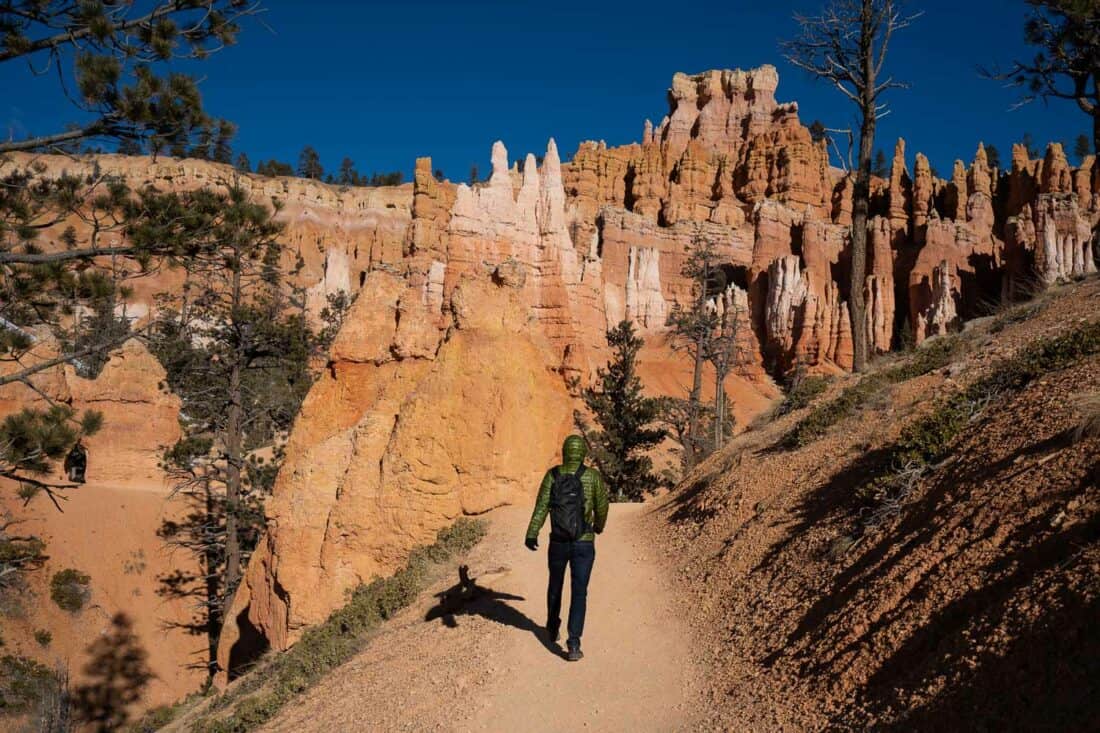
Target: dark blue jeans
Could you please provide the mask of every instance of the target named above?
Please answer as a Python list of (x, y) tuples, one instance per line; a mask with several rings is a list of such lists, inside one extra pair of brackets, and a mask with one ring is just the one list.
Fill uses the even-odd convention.
[(559, 628), (562, 593), (566, 567), (569, 566), (571, 583), (571, 599), (568, 620), (568, 643), (579, 644), (583, 631), (586, 611), (587, 589), (595, 558), (594, 542), (588, 541), (564, 542), (550, 541), (548, 554), (549, 580), (547, 595), (548, 617), (548, 628)]

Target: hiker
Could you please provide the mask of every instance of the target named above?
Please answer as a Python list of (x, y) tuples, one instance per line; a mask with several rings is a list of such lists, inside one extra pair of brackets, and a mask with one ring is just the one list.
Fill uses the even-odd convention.
[(63, 466), (69, 480), (74, 483), (81, 484), (85, 483), (86, 479), (87, 459), (87, 451), (80, 441), (77, 441), (66, 456)]
[(550, 542), (548, 552), (549, 580), (547, 594), (548, 617), (546, 629), (550, 639), (556, 643), (560, 637), (560, 615), (562, 591), (566, 566), (570, 568), (571, 596), (568, 620), (567, 657), (568, 661), (579, 661), (583, 656), (580, 646), (586, 611), (587, 588), (595, 558), (594, 535), (602, 532), (606, 523), (609, 505), (608, 492), (598, 471), (583, 464), (588, 451), (585, 439), (578, 435), (571, 435), (564, 440), (562, 451), (563, 463), (547, 471), (543, 478), (525, 540), (526, 547), (534, 552), (538, 547), (538, 535), (549, 513), (551, 521)]

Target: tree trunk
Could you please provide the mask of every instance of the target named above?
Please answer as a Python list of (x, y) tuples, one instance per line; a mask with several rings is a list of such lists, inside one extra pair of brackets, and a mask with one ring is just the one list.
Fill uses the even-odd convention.
[[(239, 533), (239, 518), (241, 491), (242, 445), (242, 400), (241, 377), (243, 354), (243, 344), (238, 336), (238, 341), (235, 345), (229, 378), (229, 406), (227, 416), (225, 440), (226, 454), (226, 507), (225, 572), (224, 594), (227, 607), (239, 583), (241, 575), (241, 553)], [(241, 261), (238, 255), (234, 266), (230, 321), (235, 323), (241, 303)]]
[(714, 450), (717, 451), (722, 447), (724, 436), (724, 414), (725, 410), (724, 375), (721, 370), (716, 368), (715, 420), (714, 443)]
[[(223, 601), (218, 571), (221, 560), (221, 553), (216, 539), (205, 543), (202, 550), (202, 565), (205, 576), (206, 630), (207, 636), (208, 656), (207, 667), (211, 678), (217, 673), (217, 654), (223, 615)], [(206, 521), (210, 524), (215, 536), (218, 519), (217, 503), (214, 497), (214, 488), (208, 479), (204, 484)]]
[(853, 344), (853, 370), (857, 372), (865, 371), (868, 360), (868, 351), (864, 295), (867, 267), (867, 239), (870, 204), (870, 183), (876, 121), (874, 90), (876, 85), (873, 51), (873, 22), (874, 9), (872, 0), (863, 0), (863, 8), (861, 16), (861, 43), (860, 58), (866, 84), (861, 91), (861, 130), (858, 165), (854, 184), (851, 241), (850, 315)]

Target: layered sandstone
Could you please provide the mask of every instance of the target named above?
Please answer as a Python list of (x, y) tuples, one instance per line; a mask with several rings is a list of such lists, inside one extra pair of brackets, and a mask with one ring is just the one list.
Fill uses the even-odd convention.
[[(814, 141), (795, 104), (778, 102), (776, 70), (764, 68), (674, 76), (666, 119), (644, 125), (640, 142), (617, 147), (585, 141), (566, 164), (551, 139), (540, 167), (532, 154), (512, 165), (502, 143), (492, 146), (490, 180), (472, 187), (437, 181), (429, 158), (417, 159), (413, 185), (381, 189), (347, 189), (295, 179), (239, 178), (257, 200), (280, 199), (289, 256), (306, 262), (294, 284), (307, 288), (314, 313), (337, 291), (359, 295), (292, 433), (269, 512), (269, 533), (254, 556), (227, 622), (219, 655), (225, 672), (249, 656), (258, 638), (280, 650), (341, 603), (348, 588), (398, 567), (412, 547), (458, 516), (525, 498), (567, 427), (577, 388), (588, 384), (607, 357), (606, 330), (627, 318), (647, 341), (641, 364), (648, 387), (656, 393), (682, 395), (691, 372), (669, 346), (667, 314), (694, 301), (693, 284), (682, 274), (690, 247), (707, 240), (717, 254), (718, 275), (708, 289), (709, 307), (745, 313), (738, 338), (750, 360), (726, 383), (735, 405), (758, 404), (775, 389), (768, 381), (798, 368), (828, 372), (852, 367), (852, 328), (862, 328), (875, 353), (954, 329), (998, 300), (1095, 271), (1100, 171), (1092, 157), (1074, 169), (1056, 145), (1039, 161), (1017, 146), (1009, 172), (996, 171), (980, 144), (970, 164), (956, 161), (949, 180), (938, 179), (925, 155), (907, 159), (904, 141), (898, 141), (889, 180), (873, 180), (867, 279), (855, 284), (849, 279), (852, 178), (830, 164), (826, 140)], [(104, 156), (100, 163), (132, 183), (166, 187), (225, 186), (238, 177), (229, 167), (190, 161), (160, 161)], [(852, 324), (849, 305), (853, 288), (861, 288), (868, 308), (863, 323)], [(51, 172), (75, 163), (51, 158)]]
[[(279, 203), (275, 218), (284, 224), (282, 265), (291, 285), (306, 291), (308, 311), (315, 317), (327, 303), (327, 297), (341, 291), (348, 294), (358, 291), (370, 270), (401, 262), (411, 216), (413, 184), (391, 187), (342, 187), (294, 177), (271, 178), (239, 172), (231, 166), (202, 160), (109, 155), (70, 156), (13, 154), (0, 161), (0, 170), (33, 166), (44, 178), (68, 174), (85, 176), (98, 183), (98, 191), (107, 179), (117, 178), (136, 190), (149, 186), (159, 190), (188, 191), (206, 187), (224, 191), (230, 186), (240, 186), (253, 200), (272, 208)], [(153, 277), (134, 278), (130, 282), (134, 293), (127, 307), (131, 315), (143, 316), (153, 308), (157, 294), (178, 292), (182, 276), (177, 272), (167, 268)], [(109, 232), (99, 241), (100, 246), (124, 245), (120, 232)], [(57, 236), (69, 224), (82, 233), (86, 224), (75, 218), (54, 229)], [(46, 237), (48, 247), (54, 237)]]

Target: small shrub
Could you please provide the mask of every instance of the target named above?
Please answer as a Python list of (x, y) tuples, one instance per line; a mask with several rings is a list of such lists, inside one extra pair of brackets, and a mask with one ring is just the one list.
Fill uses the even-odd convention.
[(924, 375), (948, 365), (958, 357), (963, 348), (963, 341), (958, 335), (948, 335), (935, 338), (922, 344), (919, 348), (912, 352), (910, 358), (897, 365), (884, 370), (883, 376), (889, 383), (898, 383)]
[(835, 398), (815, 408), (792, 428), (781, 440), (781, 446), (790, 449), (805, 446), (825, 434), (829, 428), (852, 414), (874, 394), (889, 383), (880, 374), (872, 374), (861, 379), (857, 383), (846, 388)]
[(846, 388), (835, 398), (815, 408), (792, 428), (780, 441), (780, 446), (789, 449), (805, 446), (822, 436), (834, 425), (853, 414), (889, 385), (922, 376), (951, 363), (962, 350), (962, 341), (956, 336), (946, 336), (929, 341), (902, 363), (862, 377), (857, 383)]
[(55, 573), (51, 580), (50, 587), (50, 596), (57, 606), (69, 612), (78, 612), (84, 607), (90, 598), (90, 576), (74, 569), (70, 568)]
[(5, 655), (0, 660), (0, 715), (17, 714), (32, 710), (58, 686), (58, 681), (54, 672), (45, 666), (29, 658), (12, 655)]
[(1008, 327), (1015, 324), (1020, 323), (1035, 317), (1042, 313), (1045, 307), (1043, 303), (1028, 303), (1009, 308), (994, 318), (989, 327), (989, 332), (995, 334), (1002, 332)]
[(52, 641), (52, 633), (45, 629), (39, 629), (34, 632), (34, 638), (39, 645), (44, 648), (48, 647)]
[[(882, 463), (883, 469), (870, 473), (856, 490), (858, 496), (876, 507), (864, 517), (864, 531), (868, 531), (899, 511), (903, 503), (922, 476), (950, 455), (952, 445), (965, 429), (990, 401), (1002, 395), (1020, 391), (1032, 381), (1048, 373), (1070, 367), (1082, 359), (1100, 353), (1100, 320), (1051, 338), (1033, 343), (1016, 354), (997, 363), (991, 371), (965, 389), (940, 402), (933, 411), (907, 426), (896, 441), (888, 450), (888, 459)], [(1093, 419), (1099, 421), (1094, 406)]]
[(778, 417), (807, 407), (826, 391), (831, 381), (830, 377), (818, 375), (811, 375), (798, 380), (794, 383), (776, 412)]
[(206, 686), (198, 691), (189, 694), (182, 700), (170, 705), (164, 705), (153, 708), (145, 712), (140, 719), (130, 724), (123, 729), (127, 733), (154, 733), (177, 719), (188, 706), (209, 695), (210, 685), (209, 680)]
[(40, 567), (46, 560), (45, 543), (37, 537), (28, 537), (10, 536), (0, 529), (0, 614), (8, 616), (22, 616), (22, 606), (20, 599), (25, 583), (25, 574)]

